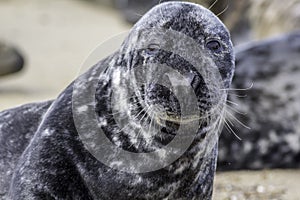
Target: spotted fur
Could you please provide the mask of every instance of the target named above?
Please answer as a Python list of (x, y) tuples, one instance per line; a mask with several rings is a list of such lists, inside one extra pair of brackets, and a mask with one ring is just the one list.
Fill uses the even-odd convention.
[[(146, 137), (141, 145), (135, 145), (136, 141), (130, 139), (130, 131), (120, 131), (112, 117), (112, 109), (110, 105), (112, 88), (116, 86), (118, 93), (122, 93), (122, 81), (134, 78), (130, 76), (123, 76), (127, 71), (135, 66), (145, 63), (163, 63), (179, 71), (187, 77), (192, 77), (191, 84), (198, 98), (200, 111), (204, 113), (212, 111), (212, 107), (219, 105), (217, 111), (202, 120), (194, 141), (184, 154), (172, 164), (159, 170), (145, 173), (127, 173), (110, 168), (99, 161), (88, 152), (80, 139), (74, 123), (72, 112), (72, 95), (74, 91), (74, 83), (70, 84), (52, 103), (29, 105), (2, 112), (0, 116), (8, 116), (0, 124), (0, 143), (6, 142), (9, 135), (15, 135), (12, 143), (21, 144), (19, 150), (14, 159), (10, 162), (9, 148), (2, 149), (0, 170), (2, 174), (10, 164), (11, 173), (5, 174), (0, 186), (3, 200), (8, 196), (12, 199), (125, 199), (202, 199), (200, 200), (211, 199), (217, 154), (217, 138), (221, 123), (221, 118), (226, 98), (226, 90), (230, 85), (234, 69), (234, 58), (229, 33), (220, 20), (208, 10), (196, 4), (179, 2), (169, 2), (158, 5), (148, 12), (133, 28), (129, 36), (137, 39), (135, 44), (126, 39), (119, 51), (93, 66), (86, 74), (93, 74), (99, 67), (108, 66), (106, 72), (101, 76), (97, 86), (95, 109), (98, 115), (99, 122), (108, 138), (116, 145), (133, 152), (145, 152), (153, 150), (170, 141), (170, 133), (176, 133), (176, 124), (171, 126), (170, 130), (163, 130), (162, 140), (157, 138), (151, 142)], [(135, 49), (135, 45), (147, 41), (147, 34), (151, 34), (152, 29), (162, 28), (179, 32), (190, 38), (197, 44), (203, 57), (200, 66), (205, 64), (207, 57), (213, 62), (220, 74), (223, 88), (218, 88), (213, 84), (217, 81), (203, 82), (200, 75), (196, 73), (192, 65), (180, 56), (173, 53), (160, 50), (154, 52), (149, 49)], [(166, 96), (166, 91), (155, 84), (150, 91), (144, 91), (142, 87), (134, 91), (140, 91), (143, 95), (134, 94), (131, 104), (137, 101), (142, 104), (147, 100), (138, 97), (146, 95), (149, 100), (149, 104), (159, 104), (175, 113), (180, 114), (177, 108), (178, 104), (173, 96), (168, 94), (169, 100), (165, 101), (161, 96)], [(27, 118), (30, 122), (29, 127), (21, 132), (21, 128), (25, 122), (21, 119), (19, 124), (13, 117), (19, 110), (26, 112), (32, 108), (32, 113)], [(221, 45), (217, 52), (207, 48), (206, 43), (212, 39), (218, 40)], [(173, 48), (185, 49), (187, 45), (178, 40)], [(93, 104), (90, 104), (77, 108), (76, 112), (83, 113)], [(212, 97), (208, 97), (206, 91), (210, 84), (212, 88)], [(20, 134), (28, 135), (28, 140), (18, 140)], [(157, 38), (159, 43), (163, 43), (164, 34)], [(6, 123), (15, 123), (11, 130)], [(38, 120), (34, 120), (34, 113), (39, 114)], [(135, 126), (133, 118), (130, 123)], [(208, 144), (202, 141), (213, 142)], [(47, 113), (43, 115), (48, 107)], [(205, 138), (212, 138), (211, 141)], [(134, 100), (135, 96), (139, 100)]]

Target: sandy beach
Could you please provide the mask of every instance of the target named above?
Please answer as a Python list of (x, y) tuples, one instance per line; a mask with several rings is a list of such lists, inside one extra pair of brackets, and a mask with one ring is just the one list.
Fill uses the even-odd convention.
[(52, 1), (42, 0), (34, 0), (16, 1), (0, 1), (0, 40), (8, 42), (19, 48), (25, 56), (26, 62), (25, 70), (18, 74), (0, 78), (0, 99), (1, 97), (0, 110), (29, 102), (45, 100), (50, 98), (54, 98), (77, 76), (82, 63), (92, 50), (104, 41), (115, 35), (127, 30), (131, 27), (123, 21), (117, 11), (111, 8), (98, 6), (85, 1), (57, 0)]
[[(115, 35), (119, 34), (130, 29), (130, 25), (124, 22), (121, 15), (115, 10), (111, 8), (93, 4), (88, 1), (70, 0), (54, 0), (50, 1), (44, 0), (0, 0), (0, 40), (8, 42), (20, 49), (25, 56), (26, 62), (25, 69), (20, 73), (5, 77), (1, 77), (0, 82), (0, 110), (31, 102), (41, 101), (55, 98), (78, 74), (81, 65), (92, 50), (101, 43)], [(255, 200), (259, 199), (266, 200), (296, 200), (300, 199), (300, 192), (298, 188), (300, 184), (300, 170), (266, 170), (262, 171), (217, 172), (215, 183), (214, 200)]]

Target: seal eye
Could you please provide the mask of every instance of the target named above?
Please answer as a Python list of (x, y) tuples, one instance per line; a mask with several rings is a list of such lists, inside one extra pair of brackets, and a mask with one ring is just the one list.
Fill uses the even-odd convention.
[(221, 50), (221, 45), (219, 41), (215, 40), (210, 40), (212, 41), (208, 41), (206, 44), (206, 47), (212, 51), (216, 52)]
[(158, 52), (160, 48), (161, 47), (157, 44), (152, 43), (154, 44), (149, 44), (146, 50), (147, 53), (150, 54), (154, 54)]

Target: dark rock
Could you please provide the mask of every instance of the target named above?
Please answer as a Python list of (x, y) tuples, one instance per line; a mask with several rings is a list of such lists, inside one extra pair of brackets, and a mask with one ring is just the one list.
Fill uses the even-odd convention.
[(20, 71), (23, 67), (24, 63), (24, 59), (20, 53), (16, 48), (12, 47), (0, 42), (0, 76), (2, 76), (14, 73)]

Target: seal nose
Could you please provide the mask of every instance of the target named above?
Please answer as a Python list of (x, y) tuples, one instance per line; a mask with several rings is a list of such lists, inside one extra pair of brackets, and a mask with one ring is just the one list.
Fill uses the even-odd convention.
[(193, 74), (189, 74), (190, 85), (191, 85), (195, 92), (196, 96), (200, 96), (206, 93), (208, 89), (207, 88), (206, 84), (202, 76), (198, 74), (194, 74), (193, 72)]

